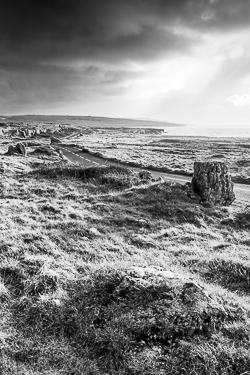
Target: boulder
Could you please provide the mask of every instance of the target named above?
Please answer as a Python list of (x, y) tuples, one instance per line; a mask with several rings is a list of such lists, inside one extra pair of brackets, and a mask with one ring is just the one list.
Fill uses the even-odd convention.
[(16, 154), (16, 150), (15, 146), (11, 145), (8, 147), (8, 149), (7, 154), (12, 155)]
[(25, 143), (19, 142), (21, 143), (17, 143), (16, 147), (17, 153), (21, 154), (22, 155), (26, 156), (26, 148), (24, 144)]
[(24, 138), (26, 137), (26, 135), (24, 130), (20, 130), (19, 132), (21, 137)]
[(61, 143), (60, 139), (55, 137), (51, 137), (51, 144), (57, 143)]
[(17, 143), (16, 146), (11, 145), (9, 146), (7, 154), (9, 155), (13, 155), (22, 154), (20, 155), (26, 156), (26, 148), (24, 144), (20, 142), (21, 143)]
[(91, 235), (92, 235), (96, 237), (102, 236), (102, 235), (96, 228), (92, 227), (89, 229), (90, 236)]
[(192, 181), (192, 185), (193, 191), (199, 195), (202, 203), (211, 206), (215, 205), (226, 206), (230, 205), (236, 198), (233, 189), (233, 185), (230, 174), (228, 172), (228, 167), (222, 162), (194, 162), (194, 173)]

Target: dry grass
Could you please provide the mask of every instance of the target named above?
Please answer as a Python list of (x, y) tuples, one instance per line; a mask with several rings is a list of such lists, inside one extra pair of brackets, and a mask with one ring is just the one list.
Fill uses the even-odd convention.
[(248, 374), (250, 366), (250, 319), (250, 300), (249, 296), (250, 264), (249, 246), (250, 242), (248, 210), (236, 205), (229, 208), (204, 208), (188, 197), (184, 187), (168, 183), (145, 185), (146, 181), (124, 168), (92, 168), (83, 170), (79, 168), (46, 167), (31, 173), (4, 178), (1, 185), (0, 250), (0, 337), (1, 351), (0, 372), (4, 374), (54, 375), (63, 374), (119, 375), (198, 374), (216, 375), (221, 374)]
[(235, 138), (181, 137), (169, 136), (166, 134), (160, 135), (148, 134), (130, 134), (123, 133), (118, 129), (103, 128), (100, 132), (94, 130), (89, 134), (78, 134), (65, 140), (66, 143), (75, 143), (84, 149), (102, 156), (109, 159), (127, 163), (132, 166), (146, 167), (155, 170), (185, 174), (191, 176), (193, 172), (193, 165), (194, 161), (224, 161), (228, 166), (235, 182), (250, 183), (249, 175), (250, 171), (249, 148), (249, 138)]

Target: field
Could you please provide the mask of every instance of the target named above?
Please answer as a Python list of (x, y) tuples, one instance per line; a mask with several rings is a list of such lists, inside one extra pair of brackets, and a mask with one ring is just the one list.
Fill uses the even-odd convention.
[(128, 164), (160, 171), (192, 176), (194, 161), (223, 161), (228, 165), (234, 182), (250, 183), (250, 157), (249, 153), (250, 145), (250, 139), (217, 138), (199, 137), (175, 137), (165, 134), (141, 133), (137, 132), (126, 133), (123, 131), (116, 131), (108, 129), (102, 129), (98, 132), (94, 131), (90, 134), (72, 136), (67, 142), (72, 142), (84, 147), (93, 152), (97, 152), (106, 158), (115, 159)]
[[(239, 375), (250, 374), (250, 300), (249, 296), (250, 274), (250, 214), (249, 207), (236, 202), (229, 207), (206, 208), (199, 204), (198, 197), (190, 193), (186, 186), (153, 180), (149, 175), (135, 173), (124, 167), (81, 168), (68, 162), (60, 154), (36, 151), (35, 140), (50, 150), (48, 138), (41, 136), (23, 140), (34, 144), (28, 146), (28, 156), (9, 156), (4, 154), (9, 144), (18, 142), (19, 138), (3, 135), (2, 142), (0, 196), (1, 209), (0, 268), (0, 338), (1, 348), (0, 374), (57, 375), (147, 375), (170, 374)], [(134, 134), (124, 135), (122, 131), (116, 141), (130, 146), (128, 141)], [(91, 135), (84, 134), (84, 146), (94, 150), (94, 144), (88, 143)], [(145, 138), (152, 142), (152, 134), (140, 134), (136, 139)], [(75, 136), (65, 131), (64, 135), (68, 141)], [(103, 138), (105, 134), (99, 132), (100, 142), (108, 144)], [(169, 147), (169, 143), (161, 139), (159, 143)], [(162, 135), (154, 135), (156, 140)]]
[(46, 144), (50, 141), (49, 136), (53, 135), (59, 138), (62, 142), (67, 144), (74, 143), (91, 152), (97, 153), (105, 158), (119, 161), (131, 165), (178, 174), (192, 175), (194, 161), (223, 161), (228, 165), (234, 182), (250, 183), (250, 158), (249, 154), (250, 144), (250, 138), (179, 137), (168, 136), (168, 128), (182, 125), (150, 121), (88, 117), (46, 116), (13, 116), (5, 120), (9, 125), (9, 129), (1, 130), (7, 134), (3, 137), (5, 148), (0, 142), (0, 150), (7, 150), (9, 134), (12, 133), (12, 140), (23, 140), (23, 132), (19, 129), (43, 130), (43, 135), (33, 135), (33, 139)]

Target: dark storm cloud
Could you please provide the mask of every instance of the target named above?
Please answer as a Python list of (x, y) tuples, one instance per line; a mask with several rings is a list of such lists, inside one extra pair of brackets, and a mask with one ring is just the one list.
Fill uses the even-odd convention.
[(50, 108), (54, 106), (62, 108), (66, 105), (80, 104), (83, 105), (92, 101), (96, 101), (99, 97), (115, 97), (124, 93), (127, 89), (127, 80), (140, 78), (142, 73), (119, 69), (111, 69), (103, 68), (93, 65), (86, 66), (76, 69), (75, 68), (45, 65), (40, 65), (29, 63), (22, 63), (17, 62), (1, 64), (0, 73), (0, 107), (7, 113), (19, 112), (27, 108), (24, 112), (30, 111), (37, 106), (39, 108)]
[(113, 0), (99, 1), (93, 0), (88, 2), (76, 0), (25, 1), (15, 1), (11, 0), (1, 5), (0, 46), (3, 53), (1, 58), (7, 61), (14, 59), (40, 61), (63, 59), (75, 60), (75, 58), (112, 60), (125, 58), (130, 59), (150, 58), (168, 50), (184, 47), (187, 37), (180, 37), (162, 29), (161, 23), (157, 22), (157, 8), (152, 14), (148, 2), (138, 1), (125, 1)]
[(134, 62), (143, 65), (149, 62), (156, 62), (167, 55), (192, 53), (192, 48), (203, 41), (203, 32), (224, 32), (249, 27), (250, 11), (249, 0), (77, 0), (1, 0), (0, 5), (1, 20), (0, 25), (0, 103), (2, 107), (12, 110), (14, 103), (18, 109), (28, 104), (43, 103), (63, 103), (90, 100), (99, 96), (117, 96), (125, 92), (133, 81), (143, 79), (143, 73), (125, 63)]
[(222, 29), (236, 27), (241, 27), (249, 24), (250, 9), (248, 0), (135, 0), (21, 0), (2, 0), (0, 7), (1, 16), (0, 35), (1, 60), (9, 61), (17, 59), (24, 61), (32, 60), (37, 62), (64, 59), (68, 60), (81, 59), (133, 59), (131, 60), (150, 59), (169, 51), (180, 51), (196, 42), (184, 33), (178, 35), (173, 29), (174, 25), (184, 26), (198, 30), (207, 29)]

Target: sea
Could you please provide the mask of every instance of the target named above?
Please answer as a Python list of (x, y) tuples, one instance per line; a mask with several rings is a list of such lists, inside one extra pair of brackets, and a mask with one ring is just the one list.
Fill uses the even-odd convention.
[(164, 130), (167, 135), (176, 136), (185, 136), (196, 137), (194, 136), (203, 137), (220, 137), (225, 138), (223, 137), (242, 138), (250, 138), (250, 126), (232, 126), (216, 127), (206, 126), (200, 125), (202, 126), (184, 125), (186, 126), (170, 127), (164, 127)]

